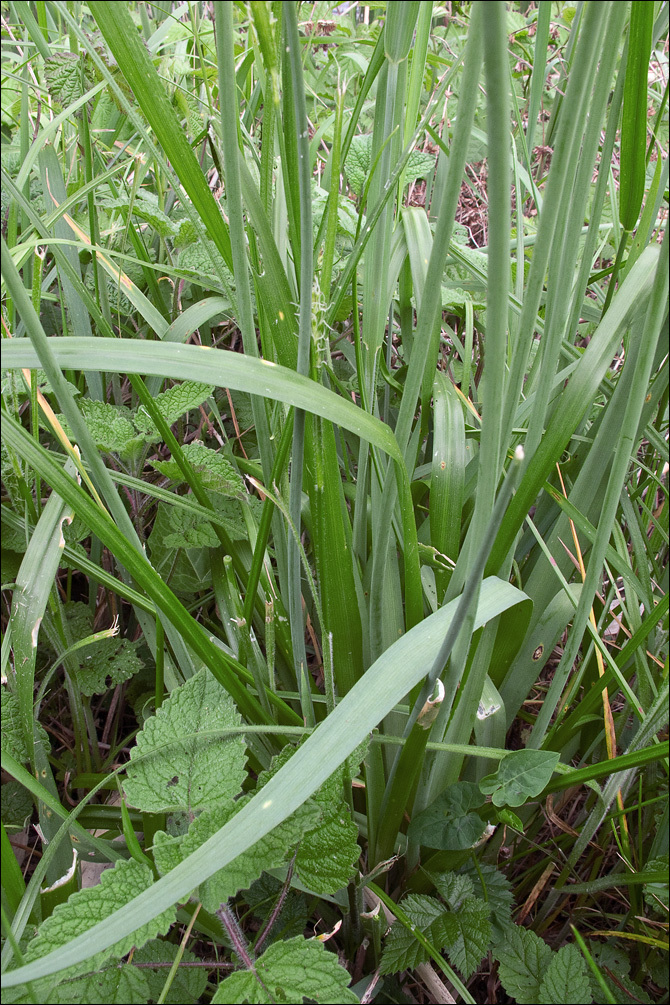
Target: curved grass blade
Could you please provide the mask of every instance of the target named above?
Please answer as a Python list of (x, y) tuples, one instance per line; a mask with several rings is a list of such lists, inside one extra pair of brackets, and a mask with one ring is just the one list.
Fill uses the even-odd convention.
[[(380, 657), (288, 762), (238, 814), (182, 863), (129, 904), (69, 943), (30, 965), (5, 973), (2, 983), (9, 987), (61, 971), (108, 947), (190, 893), (192, 889), (231, 861), (277, 826), (309, 798), (378, 723), (425, 675), (426, 669), (433, 661), (455, 615), (457, 604), (452, 602), (412, 629)], [(492, 577), (482, 584), (475, 622), (477, 627), (516, 604), (521, 594), (510, 585)]]

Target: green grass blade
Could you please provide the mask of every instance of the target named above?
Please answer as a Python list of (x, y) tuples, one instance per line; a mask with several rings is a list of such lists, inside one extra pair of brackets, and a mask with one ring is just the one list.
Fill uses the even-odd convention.
[[(432, 662), (457, 608), (452, 602), (409, 632), (381, 657), (296, 752), (289, 761), (238, 814), (195, 852), (141, 895), (81, 936), (31, 964), (5, 973), (2, 981), (6, 988), (58, 972), (113, 944), (123, 935), (135, 930), (167, 907), (184, 898), (191, 890), (248, 848), (251, 840), (257, 841), (285, 819), (309, 798), (391, 709), (424, 677), (426, 665)], [(516, 604), (518, 590), (492, 578), (482, 585), (476, 620), (478, 625)]]
[(646, 184), (646, 154), (647, 116), (641, 112), (647, 108), (647, 96), (649, 65), (654, 17), (654, 6), (640, 0), (632, 0), (624, 88), (621, 136), (619, 216), (622, 227), (627, 231), (632, 231), (637, 222)]
[(232, 269), (232, 257), (229, 234), (219, 208), (183, 130), (176, 116), (151, 59), (124, 4), (110, 4), (96, 0), (91, 0), (89, 7), (103, 35), (166, 155), (172, 164), (209, 234), (227, 265)]

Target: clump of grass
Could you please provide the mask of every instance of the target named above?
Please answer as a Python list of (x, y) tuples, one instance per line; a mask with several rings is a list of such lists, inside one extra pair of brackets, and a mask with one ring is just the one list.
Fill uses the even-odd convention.
[[(398, 1000), (398, 980), (419, 980), (427, 1000), (489, 1000), (501, 990), (516, 1001), (662, 1000), (667, 898), (668, 546), (667, 523), (667, 6), (634, 4), (389, 4), (369, 8), (279, 3), (188, 5), (16, 3), (3, 10), (3, 425), (4, 767), (10, 778), (3, 829), (3, 967), (20, 1000), (89, 1000), (130, 980), (132, 1001), (197, 1000)], [(39, 826), (40, 862), (21, 870), (6, 835), (29, 819)], [(80, 858), (115, 864), (89, 891)], [(306, 939), (318, 915), (333, 941)]]

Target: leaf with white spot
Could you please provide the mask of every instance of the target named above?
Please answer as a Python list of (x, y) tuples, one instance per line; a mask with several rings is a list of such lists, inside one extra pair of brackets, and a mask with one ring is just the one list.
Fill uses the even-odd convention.
[[(265, 872), (279, 867), (289, 858), (305, 831), (318, 820), (319, 812), (314, 803), (308, 801), (285, 821), (258, 841), (250, 845), (246, 851), (199, 886), (198, 895), (206, 910), (212, 913), (241, 889), (246, 889)], [(244, 799), (204, 812), (194, 821), (181, 843), (181, 854), (186, 857), (207, 840), (235, 815), (248, 800)]]

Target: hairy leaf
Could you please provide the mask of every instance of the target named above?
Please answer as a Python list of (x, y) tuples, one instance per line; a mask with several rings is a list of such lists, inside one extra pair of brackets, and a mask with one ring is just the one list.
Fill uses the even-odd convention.
[[(321, 787), (312, 798), (321, 811), (319, 820), (303, 834), (296, 858), (296, 868), (301, 880), (308, 889), (320, 894), (334, 894), (348, 883), (360, 854), (360, 848), (357, 842), (358, 829), (351, 819), (350, 811), (343, 794), (343, 784), (349, 784), (366, 752), (367, 739)], [(273, 760), (270, 769), (259, 776), (260, 789), (290, 758), (297, 748), (287, 745)]]
[[(101, 921), (152, 885), (154, 876), (148, 867), (131, 859), (117, 862), (114, 868), (103, 871), (99, 885), (76, 892), (65, 903), (57, 905), (50, 917), (45, 920), (26, 950), (26, 962), (36, 960), (46, 953), (57, 949), (78, 935), (84, 933), (93, 925)], [(175, 919), (175, 910), (172, 906), (150, 922), (136, 930), (114, 945), (62, 973), (62, 977), (71, 978), (94, 970), (98, 971), (107, 959), (124, 957), (133, 946), (141, 946), (148, 940), (166, 932)], [(39, 982), (39, 989), (47, 993), (53, 988), (53, 978)], [(33, 987), (39, 999), (38, 984), (34, 982)]]
[(504, 936), (511, 921), (512, 906), (514, 899), (511, 883), (506, 876), (492, 865), (484, 863), (478, 863), (478, 869), (473, 862), (469, 862), (463, 869), (464, 874), (472, 880), (475, 896), (485, 900), (488, 904), (491, 912), (490, 920), (493, 928), (493, 936), (496, 941)]
[[(149, 986), (149, 999), (157, 1001), (162, 991), (168, 972), (166, 967), (152, 968), (146, 964), (172, 963), (180, 947), (172, 943), (160, 940), (151, 940), (133, 954), (133, 963), (145, 965), (142, 972)], [(207, 983), (207, 971), (199, 966), (179, 966), (169, 991), (164, 1000), (167, 1005), (189, 1005), (198, 1001), (204, 993)], [(199, 958), (186, 948), (181, 959), (182, 963), (197, 963)]]
[(520, 1005), (536, 1005), (539, 1001), (540, 984), (552, 960), (552, 952), (549, 946), (531, 930), (513, 925), (508, 929), (504, 940), (495, 946), (494, 953), (499, 962), (499, 976), (505, 990)]
[(550, 964), (541, 982), (538, 1000), (539, 1005), (562, 1005), (570, 999), (584, 1003), (588, 1003), (591, 996), (587, 965), (578, 947), (572, 943), (561, 947), (552, 957)]
[(218, 731), (241, 725), (241, 718), (232, 700), (210, 673), (202, 669), (182, 686), (172, 691), (170, 697), (146, 723), (132, 751), (124, 788), (128, 801), (145, 812), (194, 811), (214, 806), (238, 794), (245, 774), (245, 741), (241, 736), (228, 737), (217, 735)]
[(48, 88), (53, 99), (62, 107), (66, 107), (82, 96), (84, 92), (92, 86), (92, 81), (82, 74), (82, 58), (74, 53), (60, 51), (52, 54), (44, 63), (44, 70)]
[[(170, 426), (184, 414), (199, 407), (212, 393), (214, 385), (209, 385), (199, 382), (186, 380), (169, 388), (156, 396), (155, 403)], [(144, 408), (140, 405), (134, 418), (135, 425), (140, 430), (148, 434), (157, 432), (152, 420)], [(182, 449), (186, 451), (192, 445), (188, 444)], [(198, 463), (194, 457), (193, 463)]]
[(147, 973), (129, 963), (119, 966), (115, 963), (99, 971), (64, 982), (49, 993), (44, 1005), (74, 1005), (79, 1002), (83, 1005), (125, 1005), (129, 1002), (138, 1002), (147, 1001), (150, 996), (150, 988)]
[[(433, 897), (411, 894), (402, 901), (403, 909), (417, 929), (428, 938), (437, 949), (443, 949), (452, 936), (457, 937), (455, 932), (445, 930), (444, 921), (446, 913), (442, 904)], [(382, 956), (380, 973), (394, 973), (409, 969), (414, 969), (419, 963), (426, 962), (429, 958), (427, 952), (410, 931), (399, 922), (395, 922), (387, 936)]]
[[(100, 640), (86, 647), (72, 658), (78, 660), (76, 679), (82, 693), (88, 696), (95, 694), (102, 694), (110, 688), (132, 677), (141, 670), (144, 665), (137, 655), (138, 644), (126, 639), (109, 638)], [(93, 633), (93, 615), (87, 605), (77, 602), (66, 604), (65, 609), (69, 634), (73, 643)]]
[(466, 980), (473, 974), (488, 951), (491, 940), (492, 928), (489, 918), (489, 906), (483, 901), (474, 897), (466, 900), (455, 910), (448, 913), (443, 920), (449, 939), (446, 947), (450, 962), (462, 973)]
[[(132, 452), (135, 446), (142, 442), (142, 437), (139, 437), (131, 420), (131, 411), (124, 406), (117, 406), (94, 400), (82, 398), (79, 403), (80, 409), (96, 445), (101, 450), (125, 456)], [(72, 433), (65, 417), (60, 414), (59, 419), (68, 436), (72, 439)]]
[(297, 937), (286, 941), (274, 943), (254, 964), (254, 970), (238, 971), (220, 983), (212, 1000), (212, 1005), (232, 1005), (236, 1003), (278, 1003), (301, 1003), (305, 998), (318, 1003), (354, 1003), (360, 1000), (349, 988), (349, 973), (339, 965), (336, 955), (328, 951), (321, 942)]
[[(230, 462), (221, 454), (217, 451), (207, 447), (199, 440), (186, 445), (182, 449), (183, 454), (198, 474), (204, 487), (225, 495), (239, 497), (245, 494), (243, 481)], [(176, 482), (181, 482), (185, 480), (175, 460), (169, 461), (154, 461), (151, 465), (163, 474)]]
[[(199, 886), (199, 896), (206, 910), (213, 912), (241, 889), (246, 889), (266, 871), (279, 867), (288, 858), (306, 830), (318, 820), (318, 808), (310, 801), (301, 806), (295, 813), (249, 849)], [(181, 844), (181, 851), (184, 858), (207, 840), (242, 808), (248, 800), (246, 798), (202, 813), (189, 829)]]
[(455, 851), (470, 848), (480, 839), (487, 825), (476, 813), (472, 811), (484, 805), (485, 800), (477, 785), (470, 782), (462, 781), (448, 786), (429, 806), (414, 817), (408, 830), (408, 836), (415, 842), (435, 849)]

